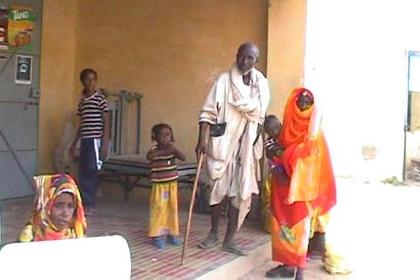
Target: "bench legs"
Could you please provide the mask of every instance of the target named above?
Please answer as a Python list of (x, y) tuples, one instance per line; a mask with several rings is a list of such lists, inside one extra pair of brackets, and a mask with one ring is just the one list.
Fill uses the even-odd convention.
[(131, 180), (129, 175), (123, 175), (123, 179), (121, 181), (121, 174), (118, 179), (122, 188), (123, 188), (124, 195), (124, 199), (125, 201), (129, 201), (129, 194), (131, 191), (141, 178), (136, 176), (134, 180)]

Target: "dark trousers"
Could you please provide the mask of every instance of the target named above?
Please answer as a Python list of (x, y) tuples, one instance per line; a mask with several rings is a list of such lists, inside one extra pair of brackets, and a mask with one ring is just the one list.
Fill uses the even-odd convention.
[(99, 147), (95, 148), (95, 138), (89, 138), (87, 139), (81, 139), (80, 155), (79, 168), (79, 181), (81, 189), (84, 207), (96, 207), (96, 194), (98, 186), (98, 172), (99, 172), (97, 164), (99, 152)]

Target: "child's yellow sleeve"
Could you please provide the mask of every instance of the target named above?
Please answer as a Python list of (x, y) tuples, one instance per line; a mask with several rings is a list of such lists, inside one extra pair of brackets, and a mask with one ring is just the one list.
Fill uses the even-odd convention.
[(19, 242), (32, 242), (34, 238), (33, 233), (33, 228), (31, 224), (27, 224), (22, 231), (19, 236), (18, 239)]

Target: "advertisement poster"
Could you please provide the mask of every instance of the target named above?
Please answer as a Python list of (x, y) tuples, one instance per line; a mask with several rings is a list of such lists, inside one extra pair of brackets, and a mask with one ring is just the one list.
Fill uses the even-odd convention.
[(1, 6), (0, 9), (0, 50), (7, 50), (8, 48), (7, 41), (8, 21), (8, 8)]
[(34, 28), (35, 20), (33, 10), (27, 7), (19, 6), (12, 5), (9, 10), (8, 19), (7, 40), (10, 47), (20, 48), (31, 49), (32, 35)]
[(18, 84), (24, 84), (28, 85), (31, 84), (32, 78), (32, 63), (33, 57), (31, 56), (21, 55), (17, 55), (16, 58), (16, 68), (15, 83)]

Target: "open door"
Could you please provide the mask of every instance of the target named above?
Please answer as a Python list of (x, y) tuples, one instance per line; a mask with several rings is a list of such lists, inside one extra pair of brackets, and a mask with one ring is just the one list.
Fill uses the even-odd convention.
[(406, 180), (420, 182), (420, 51), (408, 51), (408, 88), (407, 109), (405, 129), (405, 149), (404, 176)]

